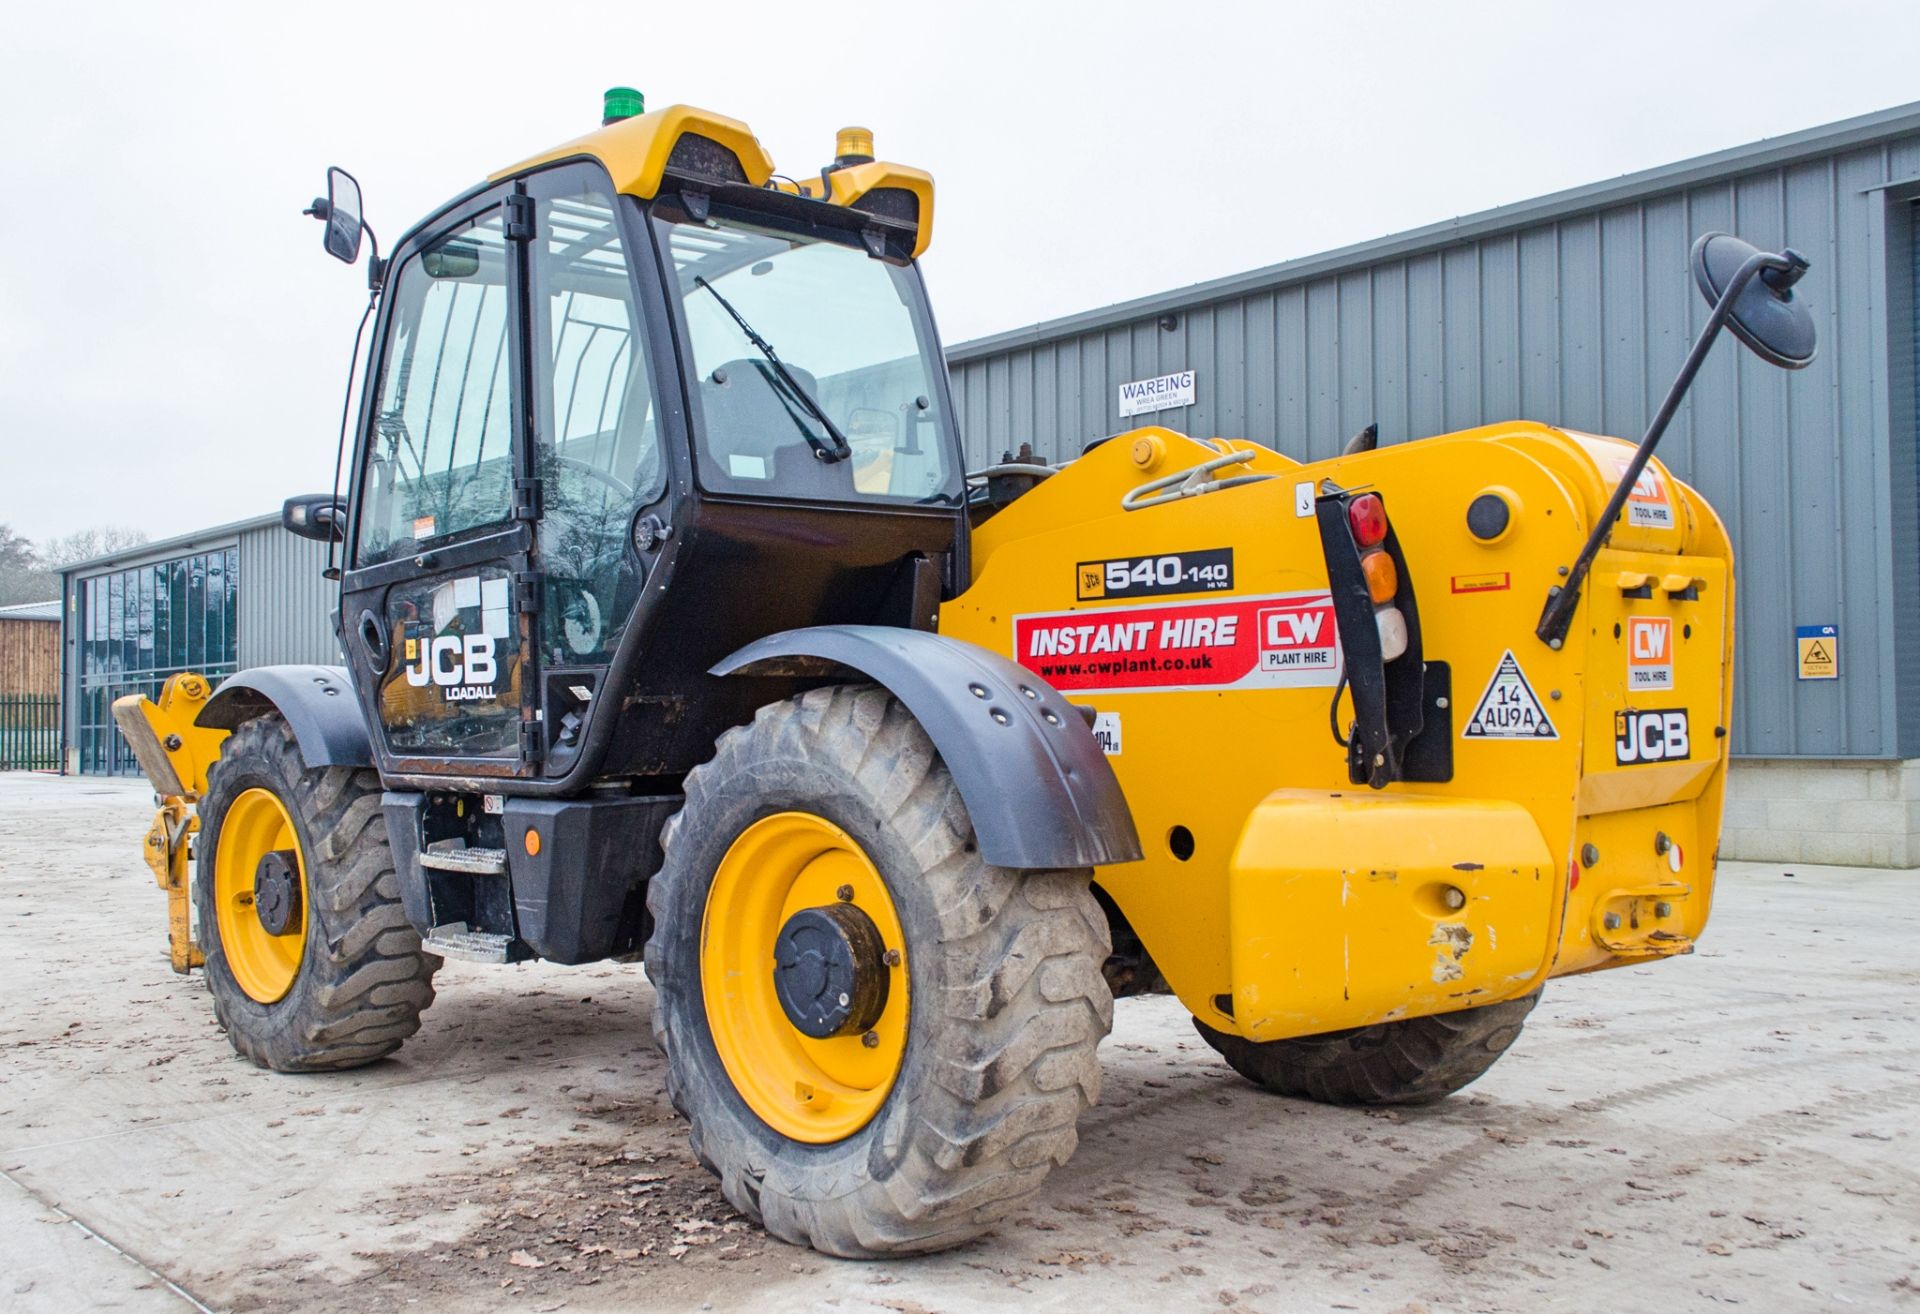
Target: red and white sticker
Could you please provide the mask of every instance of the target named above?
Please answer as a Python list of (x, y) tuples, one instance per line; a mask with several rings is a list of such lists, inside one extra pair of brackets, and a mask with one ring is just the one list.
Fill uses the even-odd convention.
[(1013, 617), (1014, 659), (1063, 692), (1089, 691), (1123, 692), (1180, 689), (1331, 687), (1338, 682), (1342, 660), (1330, 594), (1322, 591), (1032, 614)]
[(1627, 682), (1629, 691), (1670, 690), (1674, 685), (1671, 618), (1662, 617), (1632, 617), (1628, 619)]

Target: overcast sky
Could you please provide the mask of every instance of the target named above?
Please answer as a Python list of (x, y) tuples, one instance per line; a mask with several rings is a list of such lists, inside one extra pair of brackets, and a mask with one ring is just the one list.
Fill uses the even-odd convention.
[(37, 539), (101, 523), (169, 535), (261, 513), (329, 483), (347, 354), (364, 296), (364, 276), (323, 256), (318, 225), (299, 213), (335, 162), (358, 173), (374, 229), (391, 236), (492, 170), (598, 125), (600, 91), (617, 82), (642, 87), (652, 108), (685, 101), (746, 120), (786, 174), (816, 171), (842, 123), (870, 125), (882, 156), (929, 168), (938, 187), (936, 239), (923, 264), (948, 343), (1345, 245), (1465, 213), (1920, 99), (1920, 6), (1906, 0), (1820, 3), (1170, 3), (873, 5), (727, 4), (118, 4), (12, 6), (0, 35), (0, 131), (6, 192), (0, 214), (0, 520)]

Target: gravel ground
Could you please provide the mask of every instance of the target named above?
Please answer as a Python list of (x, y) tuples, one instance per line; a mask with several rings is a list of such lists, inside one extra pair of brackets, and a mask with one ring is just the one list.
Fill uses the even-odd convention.
[(1082, 1125), (1081, 1150), (1027, 1213), (976, 1245), (930, 1260), (852, 1265), (771, 1242), (732, 1213), (689, 1156), (647, 1033), (652, 993), (638, 967), (446, 966), (422, 1032), (393, 1060), (356, 1073), (295, 1078), (259, 1072), (233, 1056), (214, 1024), (202, 981), (171, 974), (164, 959), (164, 901), (138, 858), (150, 797), (138, 784), (11, 774), (0, 785), (0, 1306), (18, 1311), (319, 1309), (726, 1310), (962, 1314), (1019, 1300), (1027, 1310), (1431, 1311), (1662, 1310), (1740, 1305), (1761, 1311), (1920, 1310), (1920, 1030), (1911, 1001), (1920, 990), (1920, 873), (1728, 864), (1705, 947), (1691, 959), (1553, 983), (1518, 1045), (1484, 1080), (1436, 1108), (1344, 1111), (1267, 1096), (1245, 1085), (1199, 1042), (1172, 999), (1123, 1000), (1104, 1055), (1106, 1094)]

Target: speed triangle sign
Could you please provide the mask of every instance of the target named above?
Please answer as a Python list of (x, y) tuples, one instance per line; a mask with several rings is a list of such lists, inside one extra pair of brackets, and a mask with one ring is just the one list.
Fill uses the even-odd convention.
[(1512, 651), (1507, 650), (1462, 732), (1462, 738), (1556, 740), (1559, 736), (1546, 711), (1521, 669)]

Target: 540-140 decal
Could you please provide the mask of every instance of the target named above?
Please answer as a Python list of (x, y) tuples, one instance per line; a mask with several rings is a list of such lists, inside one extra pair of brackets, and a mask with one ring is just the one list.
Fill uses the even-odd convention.
[(1175, 594), (1231, 591), (1234, 585), (1233, 554), (1231, 547), (1187, 552), (1080, 562), (1076, 568), (1076, 597), (1084, 601)]

